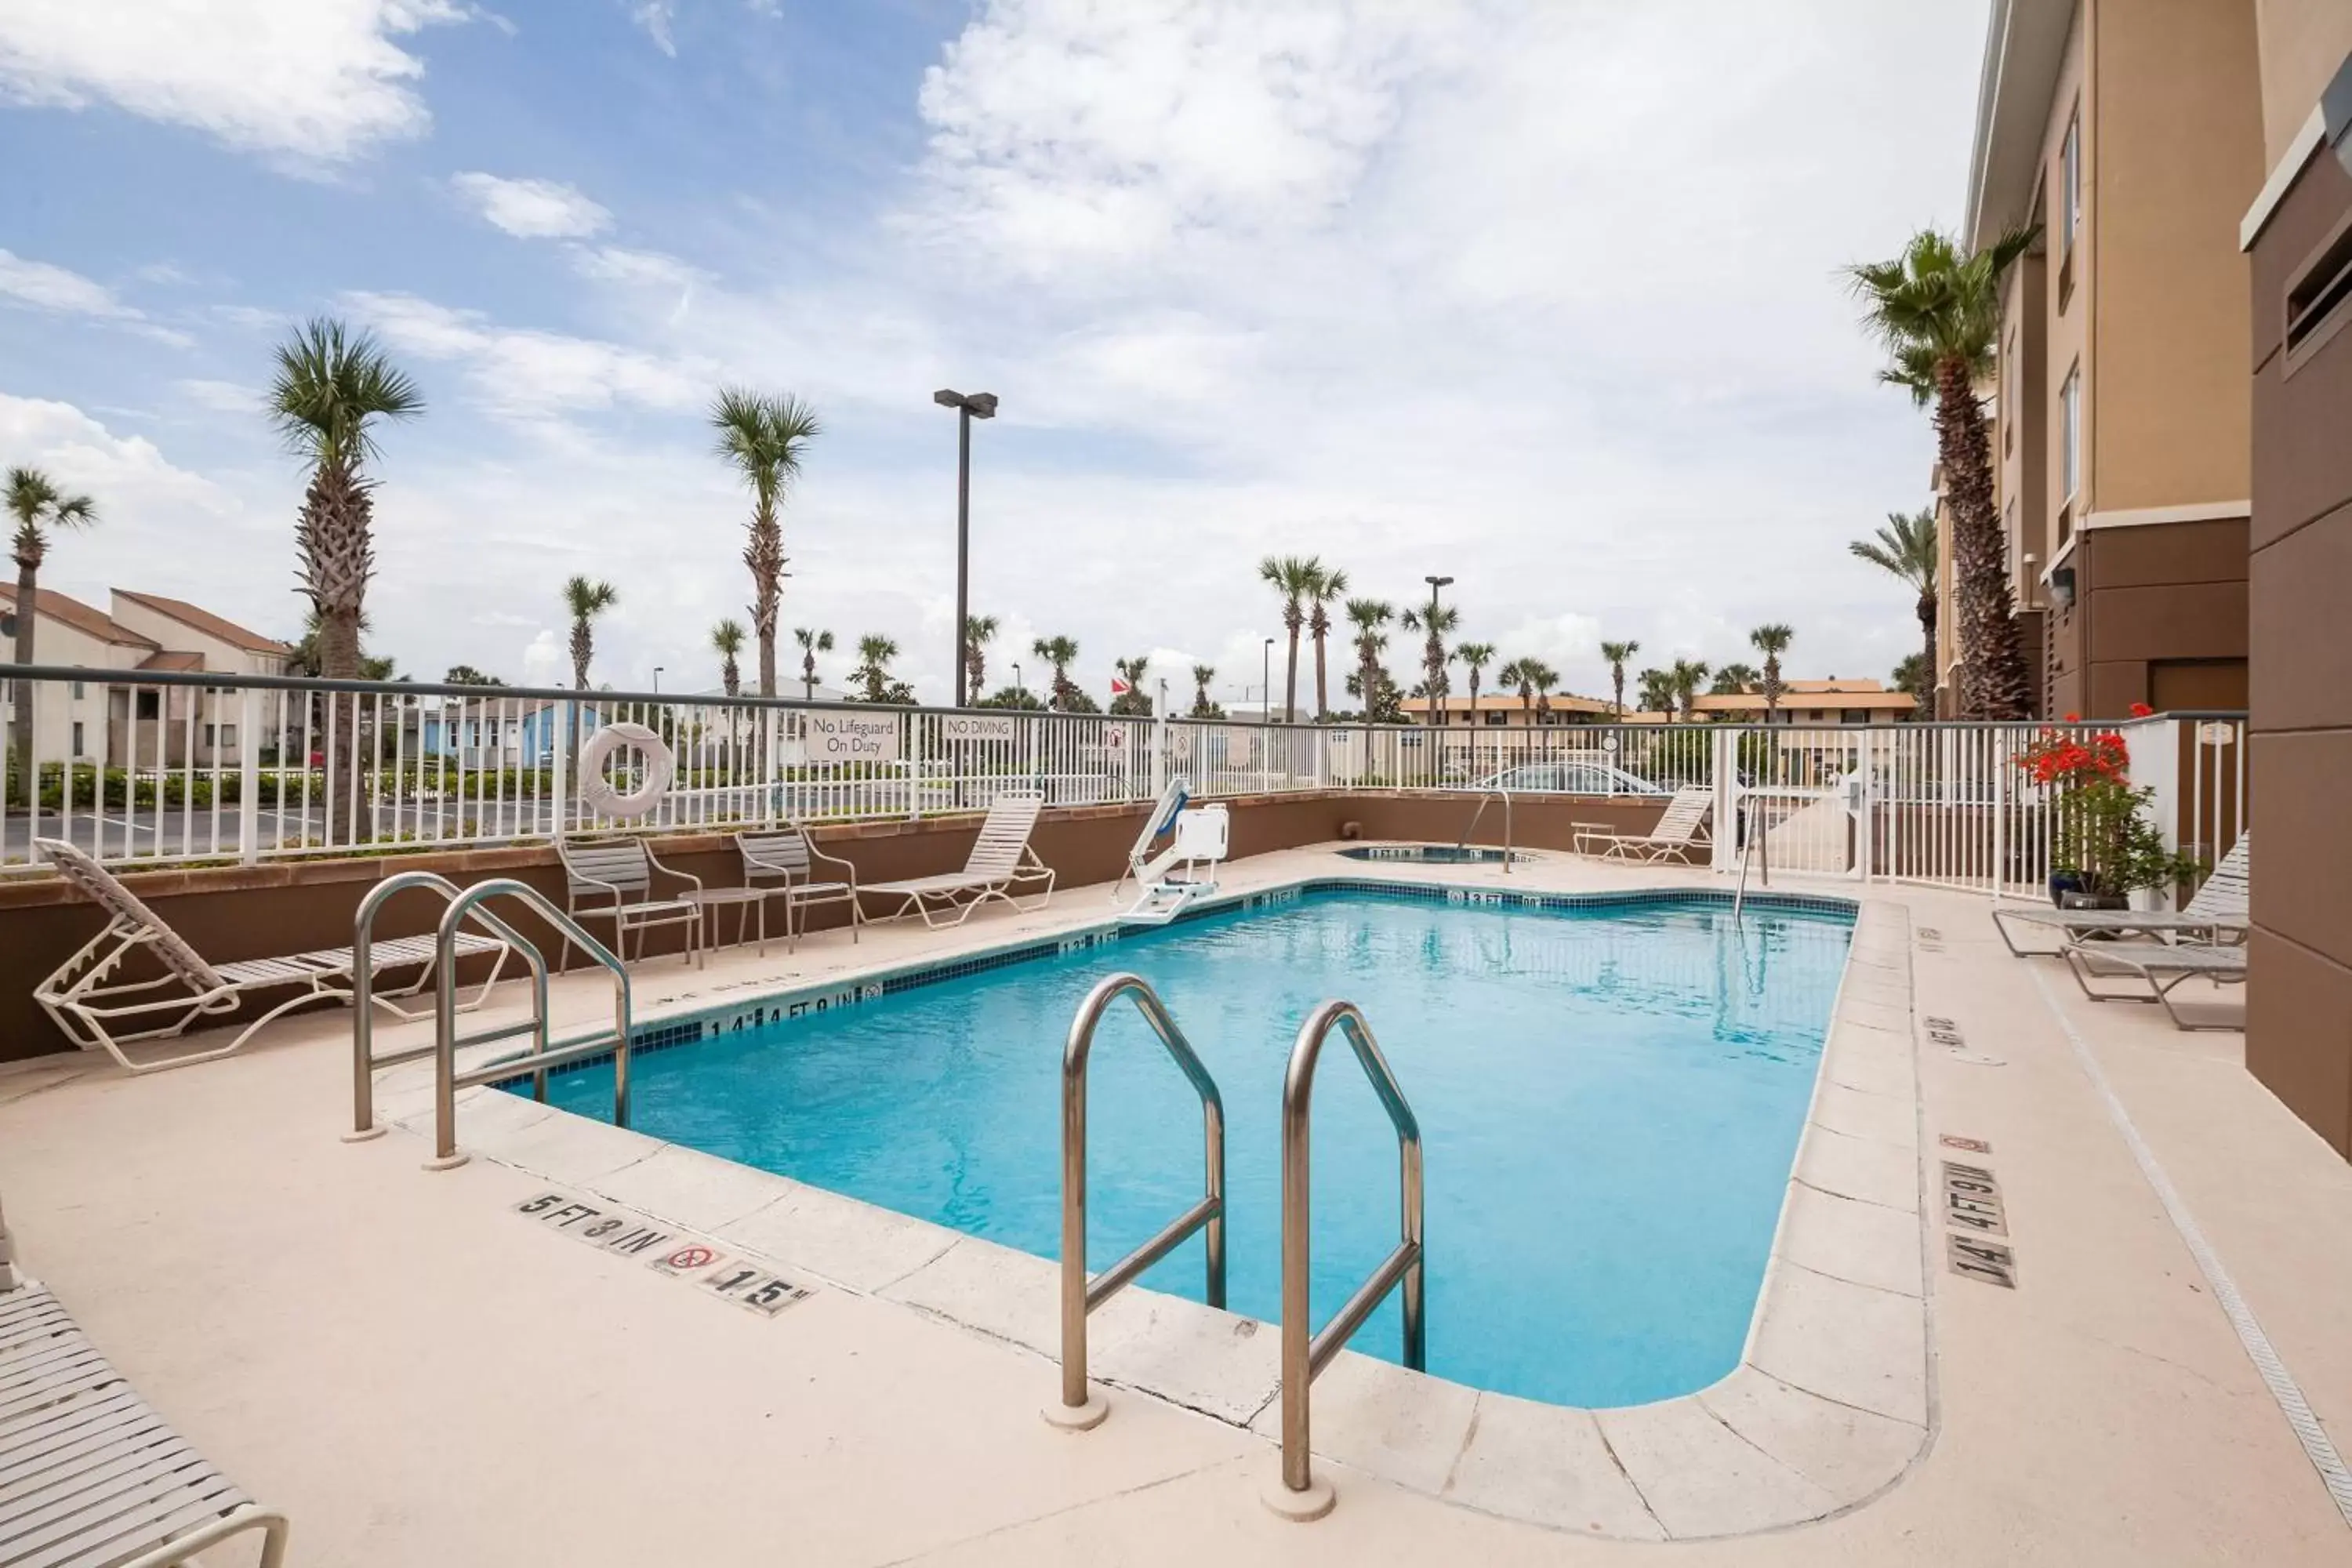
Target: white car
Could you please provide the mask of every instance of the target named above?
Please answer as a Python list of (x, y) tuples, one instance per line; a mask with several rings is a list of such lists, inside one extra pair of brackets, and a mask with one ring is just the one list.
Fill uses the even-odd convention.
[(1567, 794), (1585, 795), (1664, 796), (1673, 792), (1607, 762), (1580, 760), (1556, 760), (1521, 764), (1461, 787), (1477, 789), (1502, 789), (1516, 794)]

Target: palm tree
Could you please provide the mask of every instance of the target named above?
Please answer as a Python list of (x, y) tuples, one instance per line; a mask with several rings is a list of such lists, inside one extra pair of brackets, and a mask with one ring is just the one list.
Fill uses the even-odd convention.
[(720, 388), (710, 407), (708, 417), (718, 433), (716, 450), (734, 465), (753, 493), (754, 504), (743, 559), (752, 576), (753, 602), (749, 607), (759, 648), (760, 696), (776, 695), (775, 641), (785, 563), (778, 507), (792, 480), (798, 477), (807, 445), (823, 431), (813, 407), (790, 395), (768, 395), (738, 385)]
[(1637, 674), (1637, 701), (1642, 711), (1664, 713), (1670, 717), (1676, 705), (1676, 695), (1673, 677), (1669, 672), (1654, 668), (1645, 668)]
[(1939, 570), (1937, 528), (1935, 510), (1930, 506), (1910, 514), (1893, 512), (1871, 540), (1850, 541), (1850, 552), (1902, 580), (1916, 594), (1915, 610), (1922, 630), (1924, 659), (1930, 677), (1914, 695), (1924, 716), (1933, 703), (1933, 678), (1937, 649), (1937, 591)]
[[(16, 525), (13, 539), (14, 558), (17, 566), (14, 659), (22, 666), (35, 663), (38, 570), (46, 555), (50, 530), (79, 530), (98, 521), (95, 502), (86, 495), (65, 497), (42, 472), (21, 467), (9, 470), (5, 506)], [(16, 684), (9, 750), (27, 784), (33, 779), (33, 689), (29, 681)]]
[(1708, 674), (1708, 666), (1703, 661), (1676, 659), (1668, 673), (1668, 679), (1681, 722), (1695, 722), (1694, 700), (1699, 687)]
[(815, 658), (818, 653), (831, 653), (835, 646), (834, 635), (828, 630), (803, 628), (793, 629), (794, 639), (803, 651), (803, 674), (804, 689), (804, 700), (814, 700), (814, 691), (816, 681)]
[(1531, 657), (1523, 657), (1501, 667), (1496, 675), (1498, 684), (1517, 690), (1520, 698), (1524, 721), (1531, 725), (1535, 700), (1538, 691), (1548, 695), (1550, 689), (1559, 683), (1559, 674), (1541, 660)]
[(1299, 637), (1306, 619), (1305, 601), (1313, 591), (1321, 574), (1318, 563), (1313, 558), (1267, 556), (1262, 560), (1257, 570), (1261, 580), (1275, 587), (1283, 599), (1281, 616), (1288, 639), (1286, 676), (1285, 722), (1294, 720), (1297, 708), (1297, 683)]
[(576, 689), (589, 689), (589, 669), (593, 651), (593, 624), (596, 617), (617, 603), (617, 592), (609, 582), (593, 581), (583, 575), (574, 575), (565, 583), (562, 592), (565, 606), (571, 618), (570, 650)]
[(1353, 641), (1358, 661), (1357, 688), (1365, 723), (1373, 723), (1381, 706), (1380, 698), (1385, 674), (1380, 660), (1388, 640), (1381, 629), (1393, 619), (1393, 607), (1387, 602), (1360, 597), (1347, 600), (1344, 606), (1347, 616), (1356, 629)]
[(1756, 689), (1760, 683), (1761, 676), (1756, 668), (1743, 662), (1735, 661), (1717, 667), (1713, 673), (1709, 694), (1737, 696)]
[(861, 664), (851, 672), (850, 679), (864, 682), (863, 700), (876, 704), (891, 700), (896, 684), (887, 665), (900, 654), (898, 645), (886, 635), (871, 634), (861, 637), (857, 643)]
[(2039, 226), (2012, 230), (1984, 249), (1966, 254), (1950, 237), (1923, 230), (1892, 260), (1850, 268), (1855, 291), (1864, 303), (1867, 321), (1890, 354), (1880, 380), (1908, 389), (1918, 406), (1933, 403), (1945, 501), (1951, 510), (1958, 605), (1959, 712), (1965, 719), (2011, 720), (2028, 717), (2031, 689), (2018, 630), (2002, 528), (1994, 505), (1994, 483), (1985, 413), (1975, 386), (1992, 372), (2003, 275), (2037, 241)]
[(1216, 707), (1209, 696), (1209, 688), (1216, 674), (1214, 667), (1195, 662), (1191, 668), (1191, 675), (1195, 683), (1196, 692), (1191, 716), (1197, 719), (1208, 719), (1215, 716)]
[(1496, 658), (1497, 650), (1494, 645), (1478, 642), (1460, 644), (1454, 654), (1465, 667), (1472, 722), (1475, 724), (1478, 695), (1481, 683), (1481, 670)]
[(1641, 645), (1635, 640), (1604, 641), (1601, 644), (1601, 656), (1611, 665), (1614, 697), (1615, 715), (1621, 722), (1624, 716), (1625, 665), (1639, 652)]
[(445, 684), (455, 686), (502, 687), (508, 684), (502, 679), (485, 672), (467, 663), (460, 663), (447, 668), (443, 679)]
[(1145, 692), (1144, 686), (1150, 660), (1148, 655), (1130, 658), (1114, 659), (1114, 668), (1120, 680), (1127, 685), (1128, 690), (1111, 702), (1108, 710), (1114, 714), (1137, 717), (1150, 717), (1152, 711), (1151, 699)]
[(1399, 620), (1402, 626), (1407, 631), (1419, 630), (1425, 633), (1423, 655), (1424, 689), (1430, 703), (1430, 721), (1433, 724), (1445, 722), (1445, 702), (1449, 689), (1445, 669), (1451, 657), (1443, 639), (1459, 626), (1460, 613), (1457, 607), (1432, 603), (1428, 607), (1406, 609)]
[(741, 625), (730, 617), (716, 623), (711, 632), (711, 647), (720, 655), (722, 688), (726, 695), (731, 698), (740, 695), (739, 655), (744, 643), (745, 632)]
[(995, 616), (969, 615), (966, 620), (965, 640), (966, 651), (966, 689), (971, 700), (976, 703), (984, 688), (985, 647), (1000, 631), (1000, 618)]
[(1066, 674), (1067, 667), (1077, 658), (1080, 647), (1075, 640), (1065, 636), (1034, 639), (1032, 650), (1035, 657), (1045, 660), (1053, 668), (1053, 677), (1049, 707), (1055, 711), (1073, 710), (1069, 699), (1075, 692)]
[(1333, 603), (1342, 601), (1350, 585), (1345, 570), (1322, 568), (1318, 561), (1309, 561), (1315, 574), (1307, 594), (1308, 614), (1307, 628), (1314, 648), (1317, 710), (1317, 722), (1325, 722), (1328, 711), (1326, 658), (1326, 640), (1333, 627), (1328, 606)]
[(1792, 629), (1784, 624), (1771, 623), (1755, 628), (1750, 635), (1750, 642), (1764, 657), (1760, 685), (1766, 706), (1766, 723), (1772, 723), (1784, 690), (1780, 674), (1780, 656), (1787, 650), (1793, 638)]

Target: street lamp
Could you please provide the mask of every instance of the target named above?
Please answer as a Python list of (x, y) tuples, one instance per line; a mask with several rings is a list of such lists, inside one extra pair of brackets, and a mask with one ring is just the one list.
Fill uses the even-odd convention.
[(1264, 639), (1262, 653), (1262, 724), (1270, 723), (1270, 665), (1271, 650), (1276, 639), (1269, 636)]
[(1025, 686), (1023, 679), (1022, 668), (1018, 662), (1013, 662), (1011, 667), (1015, 677), (1015, 689), (1018, 696), (1025, 697)]
[[(1439, 605), (1439, 589), (1454, 582), (1453, 576), (1430, 574), (1423, 579), (1431, 586), (1429, 637), (1433, 643), (1436, 643), (1438, 636), (1435, 626), (1435, 615)], [(1442, 667), (1429, 671), (1431, 681), (1430, 698), (1431, 705), (1430, 721), (1433, 726), (1446, 722), (1445, 700), (1435, 689), (1443, 675)]]
[(658, 696), (660, 689), (659, 684), (660, 678), (666, 667), (656, 666), (653, 668), (653, 693)]
[(968, 646), (969, 482), (971, 450), (971, 423), (973, 418), (992, 418), (998, 408), (998, 397), (990, 392), (966, 395), (949, 389), (940, 389), (934, 394), (935, 404), (959, 410), (959, 470), (957, 581), (955, 608), (955, 658), (953, 687), (957, 708), (967, 706)]

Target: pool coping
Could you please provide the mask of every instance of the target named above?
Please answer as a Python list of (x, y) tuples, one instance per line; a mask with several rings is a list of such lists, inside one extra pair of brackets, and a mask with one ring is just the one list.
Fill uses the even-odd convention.
[[(1894, 1486), (1927, 1448), (1937, 1426), (1928, 1254), (1906, 910), (1895, 902), (1771, 893), (1750, 904), (1853, 911), (1853, 932), (1746, 1342), (1736, 1369), (1706, 1388), (1652, 1404), (1596, 1410), (1541, 1404), (1416, 1373), (1344, 1351), (1316, 1382), (1315, 1454), (1324, 1460), (1479, 1511), (1581, 1535), (1654, 1540), (1711, 1538), (1798, 1525), (1858, 1508)], [(784, 1275), (894, 1303), (1058, 1361), (1057, 1263), (914, 1217), (485, 1087), (466, 1092), (459, 1130), (469, 1151), (774, 1262)], [(1259, 1322), (1137, 1286), (1110, 1300), (1090, 1319), (1089, 1362), (1100, 1385), (1181, 1405), (1275, 1441), (1279, 1437), (1278, 1332)], [(1118, 940), (1116, 920), (1098, 918), (944, 955), (893, 962), (742, 1002), (686, 997), (640, 1022), (635, 1051), (705, 1039), (714, 1022), (801, 1016), (986, 968)], [(1676, 885), (1574, 894), (1426, 880), (1444, 866), (1406, 861), (1416, 879), (1314, 874), (1203, 901), (1196, 915), (1285, 904), (1313, 889), (1365, 890), (1483, 906), (1574, 907), (1732, 901), (1728, 892)], [(429, 1063), (387, 1072), (379, 1099), (394, 1124), (430, 1133)]]

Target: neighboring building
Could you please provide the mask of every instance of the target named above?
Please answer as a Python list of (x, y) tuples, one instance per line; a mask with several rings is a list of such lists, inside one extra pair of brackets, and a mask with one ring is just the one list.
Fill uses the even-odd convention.
[[(1442, 722), (1448, 726), (1477, 726), (1497, 728), (1521, 728), (1608, 721), (1613, 715), (1613, 706), (1607, 701), (1560, 693), (1523, 701), (1516, 691), (1483, 691), (1476, 700), (1475, 715), (1469, 698), (1450, 696), (1444, 700)], [(1423, 697), (1403, 698), (1400, 705), (1408, 723), (1428, 724), (1431, 709), (1430, 700)]]
[[(2253, 0), (1995, 0), (1979, 100), (1963, 239), (1979, 247), (2029, 221), (2042, 228), (2041, 246), (2013, 268), (2007, 282), (1991, 396), (1997, 487), (2030, 664), (2039, 663), (2044, 712), (2120, 718), (2137, 701), (2163, 710), (2243, 708), (2247, 692), (2247, 567), (2251, 402), (2242, 356), (2248, 326), (2246, 272), (2236, 229), (2264, 168)], [(1937, 678), (1948, 691), (1954, 652), (1947, 637)], [(1956, 626), (1948, 581), (1942, 625)]]
[[(120, 672), (126, 682), (142, 671), (215, 672), (226, 675), (283, 675), (293, 649), (181, 600), (114, 589), (107, 613), (53, 589), (37, 590), (36, 659), (41, 664)], [(42, 682), (36, 690), (36, 756), (45, 763), (65, 759), (117, 765), (194, 764), (206, 766), (235, 761), (239, 748), (240, 700), (225, 689), (75, 682)], [(13, 637), (16, 606), (14, 584), (0, 584), (0, 637)], [(15, 683), (0, 683), (0, 711), (12, 702)]]
[(2262, 114), (2269, 173), (2240, 231), (2251, 262), (2252, 446), (2251, 787), (2267, 846), (2253, 881), (2246, 1058), (2248, 1068), (2339, 1152), (2352, 1158), (2352, 834), (2345, 815), (2352, 777), (2352, 639), (2342, 620), (2352, 601), (2352, 5), (2344, 0), (2263, 0), (2261, 6)]

